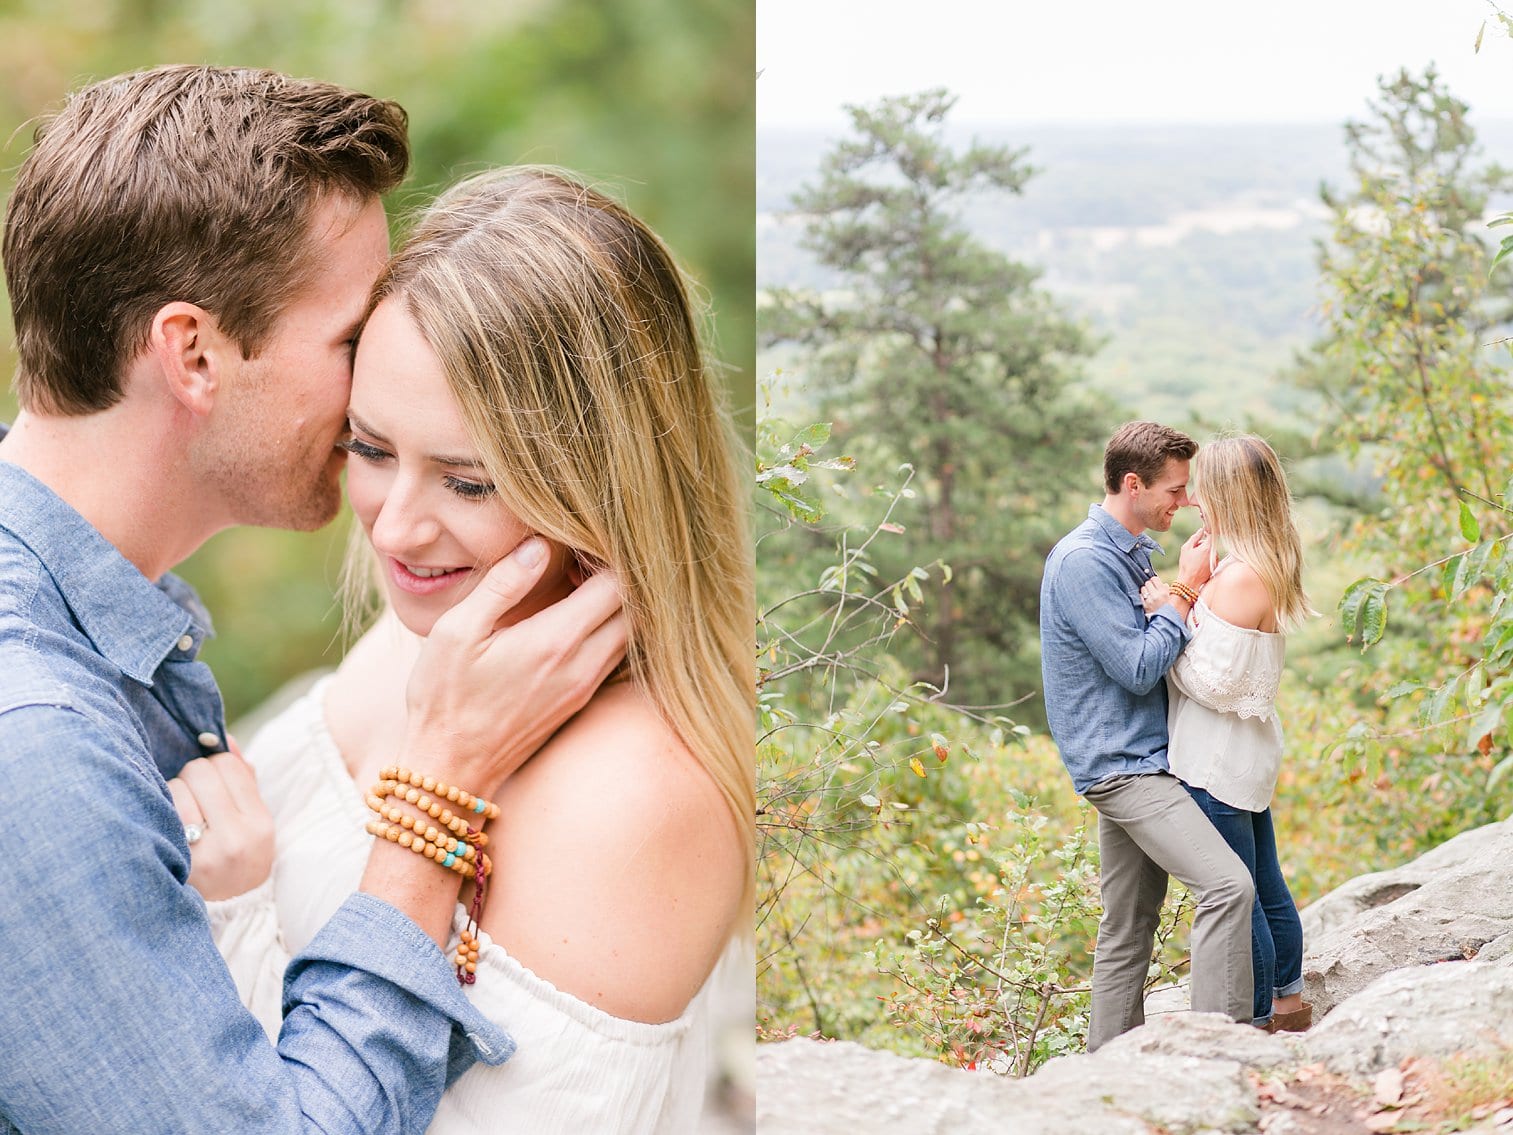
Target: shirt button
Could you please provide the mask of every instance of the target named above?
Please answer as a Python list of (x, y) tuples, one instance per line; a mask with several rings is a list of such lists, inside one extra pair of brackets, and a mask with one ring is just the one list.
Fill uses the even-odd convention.
[(206, 731), (199, 734), (197, 738), (199, 744), (208, 749), (215, 749), (220, 747), (221, 742), (219, 736), (215, 733)]
[(187, 652), (191, 650), (195, 644), (192, 636), (188, 634), (184, 634), (177, 640), (177, 648), (183, 652)]

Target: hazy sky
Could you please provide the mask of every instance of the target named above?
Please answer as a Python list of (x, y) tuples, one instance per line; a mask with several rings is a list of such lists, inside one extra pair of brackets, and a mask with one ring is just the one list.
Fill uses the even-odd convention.
[[(757, 0), (758, 123), (762, 125), (826, 125), (844, 121), (841, 105), (944, 85), (961, 96), (953, 116), (959, 122), (1130, 121), (1134, 122), (1299, 121), (1337, 122), (1361, 115), (1378, 75), (1435, 62), (1453, 94), (1469, 103), (1476, 119), (1513, 118), (1513, 46), (1484, 0), (1037, 0)], [(1479, 53), (1472, 51), (1482, 21), (1489, 25)]]

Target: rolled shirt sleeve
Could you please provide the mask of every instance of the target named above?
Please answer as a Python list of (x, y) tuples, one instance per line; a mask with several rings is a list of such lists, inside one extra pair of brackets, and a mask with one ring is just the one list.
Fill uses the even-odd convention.
[(248, 892), (230, 898), (205, 901), (215, 945), (225, 960), (241, 1000), (259, 1020), (271, 1041), (276, 1042), (283, 1023), (282, 993), (284, 978), (290, 957), (279, 927), (273, 893), (273, 881), (271, 877)]
[(0, 711), (0, 774), (13, 812), (29, 824), (0, 859), (0, 941), (7, 956), (0, 975), (0, 1128), (43, 1133), (309, 1132), (340, 1133), (423, 1131), (447, 1082), (477, 1057), (496, 1064), (510, 1055), (514, 1042), (467, 1003), (441, 950), (410, 919), (373, 896), (356, 895), (289, 968), (285, 989), (286, 1019), (276, 1050), (246, 1007), (213, 941), (203, 900), (187, 885), (189, 858), (181, 826), (151, 756), (125, 725), (68, 706), (35, 704)]

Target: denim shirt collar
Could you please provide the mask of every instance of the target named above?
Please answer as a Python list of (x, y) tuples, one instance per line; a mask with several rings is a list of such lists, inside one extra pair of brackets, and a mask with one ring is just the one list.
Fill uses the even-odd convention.
[(0, 524), (38, 557), (51, 576), (79, 626), (101, 655), (134, 680), (150, 687), (154, 674), (187, 632), (195, 642), (181, 657), (193, 658), (204, 639), (213, 633), (208, 613), (188, 584), (169, 573), (154, 585), (80, 514), (37, 479), (15, 465), (0, 460)]
[(1125, 554), (1129, 554), (1138, 548), (1161, 555), (1165, 554), (1158, 543), (1146, 533), (1135, 535), (1109, 513), (1099, 503), (1092, 503), (1089, 508), (1089, 517), (1102, 531), (1109, 540)]

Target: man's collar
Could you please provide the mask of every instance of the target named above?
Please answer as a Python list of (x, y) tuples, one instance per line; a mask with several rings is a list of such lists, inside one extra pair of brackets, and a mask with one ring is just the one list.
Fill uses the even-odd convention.
[(1127, 554), (1138, 548), (1143, 548), (1164, 556), (1161, 546), (1146, 533), (1133, 534), (1129, 530), (1098, 503), (1092, 503), (1089, 509), (1089, 516), (1121, 551)]
[(0, 460), (0, 525), (36, 555), (55, 581), (76, 622), (101, 654), (132, 679), (150, 686), (154, 672), (188, 633), (194, 641), (184, 657), (192, 657), (203, 639), (212, 633), (208, 616), (189, 586), (170, 574), (155, 586), (70, 505), (18, 466)]

